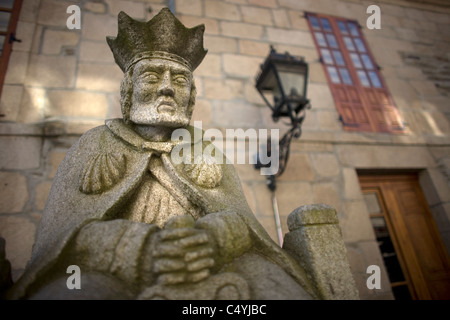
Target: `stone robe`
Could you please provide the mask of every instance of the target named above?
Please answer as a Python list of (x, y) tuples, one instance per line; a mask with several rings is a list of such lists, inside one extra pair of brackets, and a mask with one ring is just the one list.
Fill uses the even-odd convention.
[[(131, 299), (142, 298), (189, 299), (230, 298), (219, 294), (217, 289), (233, 282), (241, 292), (234, 298), (269, 299), (305, 299), (318, 298), (315, 291), (303, 269), (287, 252), (274, 243), (252, 213), (244, 197), (238, 177), (232, 164), (220, 164), (220, 172), (205, 179), (200, 168), (172, 162), (170, 155), (173, 146), (173, 142), (152, 142), (143, 139), (119, 118), (86, 132), (69, 151), (56, 174), (38, 231), (31, 259), (23, 275), (11, 290), (9, 297), (15, 299), (31, 298), (96, 299)], [(163, 227), (168, 215), (191, 215), (196, 220), (195, 226), (209, 231), (219, 248), (213, 273), (208, 279), (186, 286), (162, 286), (155, 282), (155, 277), (144, 269), (151, 264), (152, 237)], [(67, 290), (66, 280), (70, 275), (65, 272), (69, 265), (80, 265), (83, 280), (81, 290)], [(200, 136), (200, 141), (190, 141), (191, 146), (200, 143), (204, 145), (201, 133), (196, 135), (193, 127), (189, 127), (191, 137)], [(160, 218), (154, 214), (156, 206), (164, 213)]]

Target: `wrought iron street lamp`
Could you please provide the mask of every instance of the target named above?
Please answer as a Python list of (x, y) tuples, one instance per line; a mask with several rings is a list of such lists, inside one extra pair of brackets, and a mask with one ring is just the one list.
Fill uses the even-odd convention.
[[(272, 119), (276, 122), (283, 118), (289, 119), (291, 127), (280, 140), (279, 145), (279, 170), (272, 175), (267, 176), (267, 185), (271, 191), (278, 236), (280, 245), (282, 244), (281, 226), (279, 220), (278, 208), (275, 195), (276, 183), (276, 177), (279, 177), (285, 170), (289, 156), (290, 144), (293, 137), (299, 138), (301, 134), (301, 126), (304, 120), (306, 114), (305, 109), (309, 109), (310, 105), (309, 101), (306, 97), (308, 76), (308, 64), (304, 61), (303, 57), (295, 57), (286, 52), (283, 54), (277, 53), (272, 46), (269, 55), (261, 66), (261, 70), (256, 79), (256, 88), (261, 95), (263, 99), (272, 112)], [(265, 166), (269, 167), (272, 164), (263, 165), (258, 161), (254, 168), (258, 169)], [(269, 149), (270, 142), (266, 145)], [(267, 150), (272, 153), (275, 150)]]

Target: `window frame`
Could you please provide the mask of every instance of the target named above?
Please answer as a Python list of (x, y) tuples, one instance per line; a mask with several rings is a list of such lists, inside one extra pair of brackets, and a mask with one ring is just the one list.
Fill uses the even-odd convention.
[(2, 93), (9, 60), (11, 54), (14, 41), (12, 40), (14, 36), (16, 31), (21, 9), (22, 4), (22, 0), (14, 0), (12, 8), (8, 8), (0, 7), (0, 12), (9, 12), (11, 15), (9, 20), (8, 27), (6, 31), (0, 31), (0, 35), (5, 37), (5, 42), (4, 42), (0, 57), (0, 98)]
[[(363, 33), (358, 21), (345, 18), (309, 12), (305, 12), (305, 16), (322, 65), (344, 128), (347, 131), (370, 132), (405, 133), (405, 128), (388, 88)], [(332, 52), (334, 48), (327, 43), (321, 45), (316, 37), (315, 32), (321, 32), (326, 39), (328, 34), (333, 34), (337, 44), (336, 51), (340, 52), (344, 61), (344, 66), (338, 66)], [(342, 21), (346, 27), (355, 50), (348, 49), (344, 39), (345, 35), (341, 32), (339, 25)], [(340, 67), (348, 71), (352, 84), (345, 83), (340, 74)], [(361, 82), (358, 73), (364, 71), (370, 86), (364, 86)], [(329, 50), (333, 64), (325, 61), (322, 49)], [(374, 73), (378, 79), (380, 86), (374, 86), (368, 70)], [(353, 39), (360, 39), (362, 44), (365, 48), (365, 52), (359, 51)], [(362, 67), (357, 69), (351, 58), (352, 54), (358, 57)], [(367, 56), (372, 65), (372, 69), (368, 68), (362, 58), (363, 55)], [(311, 17), (316, 18), (319, 24), (319, 29), (313, 26)], [(349, 25), (355, 25), (357, 35), (352, 35)], [(335, 68), (339, 81), (334, 73), (330, 75), (329, 68)], [(325, 19), (331, 29), (326, 28), (320, 20)]]

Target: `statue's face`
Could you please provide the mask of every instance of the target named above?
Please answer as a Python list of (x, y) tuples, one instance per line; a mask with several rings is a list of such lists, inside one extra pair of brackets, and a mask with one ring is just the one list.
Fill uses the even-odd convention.
[(132, 78), (133, 84), (132, 105), (130, 111), (130, 121), (136, 124), (173, 127), (184, 127), (188, 125), (190, 121), (190, 117), (188, 111), (192, 82), (192, 74), (190, 70), (181, 64), (176, 62), (162, 59), (140, 60), (135, 66)]

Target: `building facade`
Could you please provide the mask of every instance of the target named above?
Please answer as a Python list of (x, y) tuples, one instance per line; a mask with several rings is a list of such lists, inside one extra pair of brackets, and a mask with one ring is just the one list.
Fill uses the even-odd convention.
[[(209, 52), (194, 74), (198, 94), (192, 122), (201, 121), (203, 129), (280, 129), (280, 136), (289, 128), (282, 120), (274, 123), (269, 110), (255, 88), (255, 78), (272, 45), (277, 51), (303, 57), (309, 66), (307, 93), (313, 107), (307, 111), (300, 138), (292, 140), (290, 157), (285, 172), (277, 180), (276, 195), (283, 233), (288, 231), (286, 220), (290, 212), (301, 205), (324, 203), (336, 208), (351, 268), (362, 299), (449, 299), (450, 205), (450, 6), (445, 0), (416, 1), (316, 0), (90, 0), (78, 1), (56, 0), (1, 1), (3, 20), (2, 85), (0, 105), (0, 235), (6, 239), (6, 254), (12, 265), (14, 280), (20, 276), (30, 256), (36, 230), (57, 168), (70, 146), (87, 130), (104, 123), (105, 119), (121, 117), (119, 90), (123, 74), (115, 62), (104, 37), (117, 35), (117, 15), (122, 10), (135, 19), (148, 20), (167, 5), (188, 28), (205, 23), (205, 46)], [(248, 203), (256, 216), (274, 240), (278, 242), (270, 190), (266, 187), (266, 178), (248, 162), (236, 165)], [(378, 266), (381, 277), (380, 288), (370, 286), (372, 272), (369, 266)], [(80, 9), (80, 29), (73, 28), (76, 11), (67, 10), (72, 4)], [(18, 41), (9, 42), (10, 32)], [(374, 4), (379, 10), (367, 10)]]

